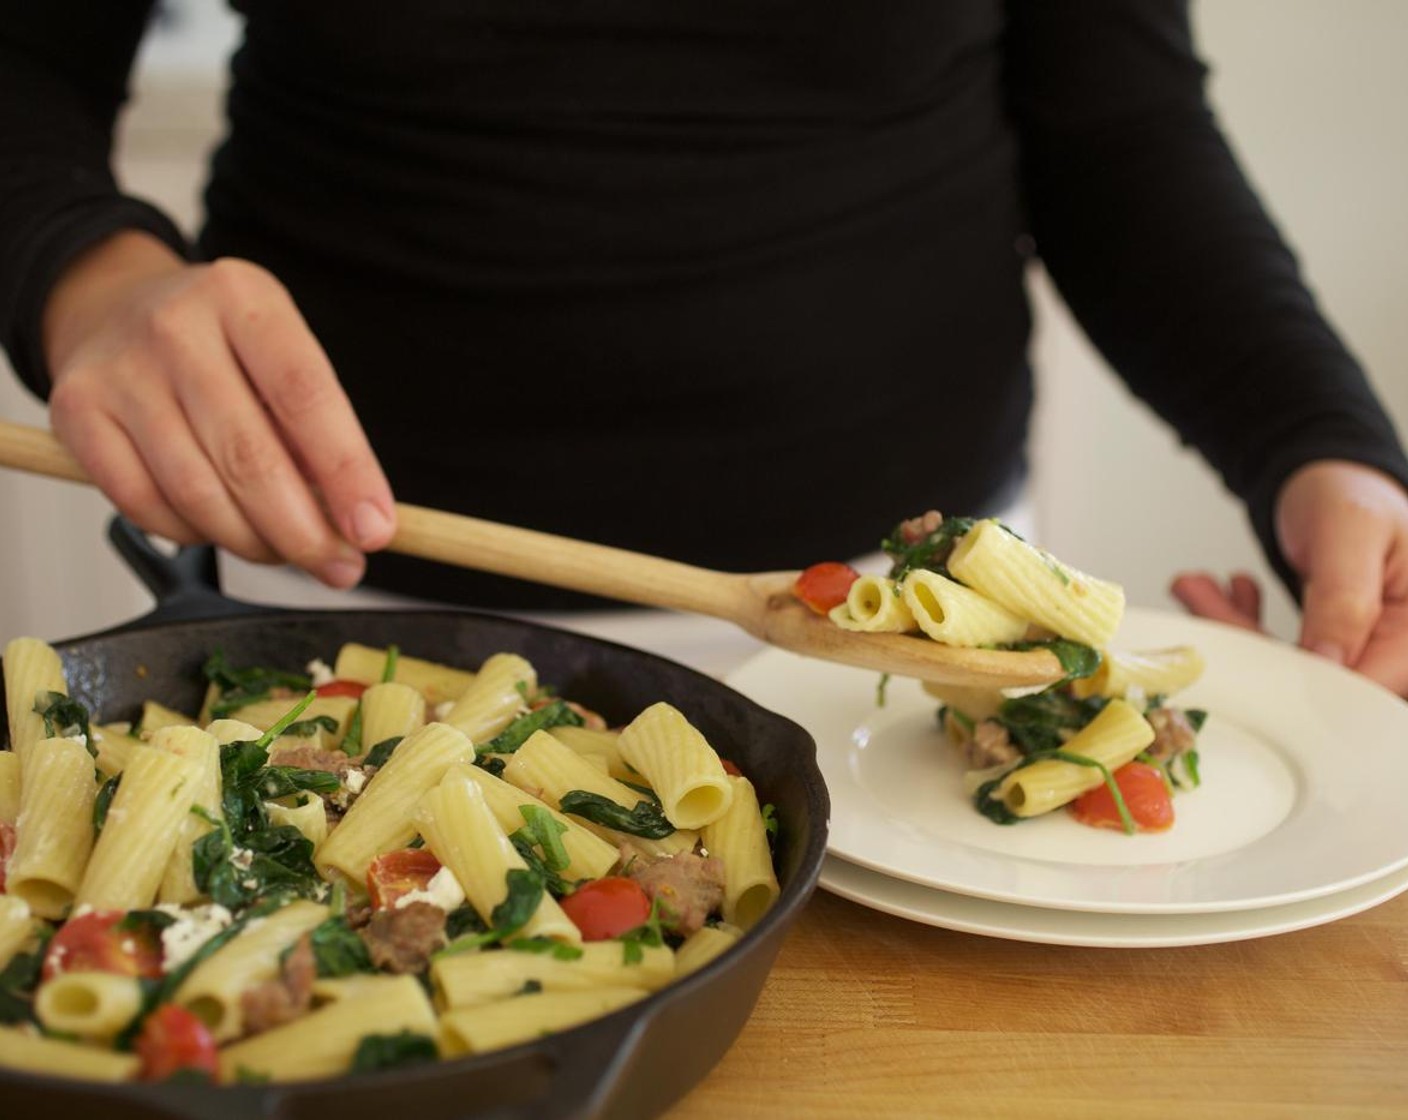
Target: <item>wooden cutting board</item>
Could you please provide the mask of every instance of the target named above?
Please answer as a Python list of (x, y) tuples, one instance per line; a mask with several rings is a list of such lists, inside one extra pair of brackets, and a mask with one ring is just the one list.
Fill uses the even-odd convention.
[(1091, 949), (1038, 945), (946, 931), (878, 913), (819, 890), (788, 937), (748, 1024), (722, 1062), (668, 1115), (669, 1120), (890, 1120), (896, 1118), (1128, 1119), (1408, 1118), (1408, 894), (1355, 916), (1313, 929), (1221, 945), (1154, 949)]

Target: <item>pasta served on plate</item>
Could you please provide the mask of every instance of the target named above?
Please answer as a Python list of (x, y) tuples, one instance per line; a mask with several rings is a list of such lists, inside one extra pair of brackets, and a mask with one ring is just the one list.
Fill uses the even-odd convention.
[(231, 664), (215, 650), (203, 666), (208, 686), (201, 712), (179, 713), (152, 697), (132, 723), (104, 723), (70, 697), (58, 653), (41, 639), (15, 638), (3, 651), (11, 749), (0, 752), (0, 1066), (101, 1081), (195, 1078), (221, 1083), (316, 1078), (494, 1050), (590, 1020), (641, 999), (727, 950), (778, 898), (771, 809), (677, 708), (656, 702), (618, 729), (539, 683), (533, 664), (511, 652), (498, 653), (471, 670), (350, 643), (303, 671)]
[(1080, 572), (1023, 539), (995, 519), (946, 518), (932, 511), (901, 523), (881, 545), (893, 563), (887, 575), (865, 575), (834, 561), (811, 566), (798, 576), (795, 595), (841, 627), (860, 631), (908, 633), (956, 647), (1051, 648), (1067, 671), (1063, 680), (1042, 691), (1019, 693), (923, 685), (942, 704), (938, 715), (948, 739), (962, 752), (975, 808), (996, 822), (1011, 823), (1067, 806), (1081, 823), (1131, 832), (1164, 830), (1173, 824), (1172, 792), (1200, 783), (1196, 739), (1206, 713), (1172, 706), (1168, 698), (1198, 680), (1204, 660), (1188, 646), (1134, 653), (1111, 649), (1124, 611), (1125, 597), (1121, 586)]

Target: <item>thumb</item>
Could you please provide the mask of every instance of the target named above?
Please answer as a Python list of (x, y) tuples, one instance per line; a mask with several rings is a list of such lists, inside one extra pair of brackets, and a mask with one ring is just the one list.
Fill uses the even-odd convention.
[(1383, 578), (1386, 543), (1373, 540), (1374, 535), (1340, 531), (1321, 535), (1307, 551), (1305, 559), (1300, 646), (1343, 664), (1354, 665), (1361, 655), (1382, 610)]

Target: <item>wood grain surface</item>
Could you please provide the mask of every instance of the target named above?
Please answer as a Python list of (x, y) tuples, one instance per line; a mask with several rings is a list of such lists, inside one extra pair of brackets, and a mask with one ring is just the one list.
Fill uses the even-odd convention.
[(667, 1115), (669, 1120), (764, 1117), (768, 1120), (843, 1120), (913, 1117), (1151, 1118), (1408, 1117), (1408, 894), (1349, 918), (1308, 930), (1219, 945), (1156, 949), (1090, 949), (1039, 945), (947, 931), (885, 915), (819, 890), (788, 937), (749, 1022), (719, 1066)]

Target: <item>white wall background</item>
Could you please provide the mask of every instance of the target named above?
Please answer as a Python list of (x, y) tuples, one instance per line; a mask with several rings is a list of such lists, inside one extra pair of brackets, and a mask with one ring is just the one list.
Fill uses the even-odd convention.
[[(1408, 431), (1408, 319), (1399, 306), (1408, 287), (1408, 212), (1402, 203), (1408, 175), (1408, 66), (1408, 2), (1390, 0), (1204, 0), (1195, 9), (1205, 55), (1214, 68), (1213, 94), (1233, 142), (1298, 253), (1323, 306), (1364, 362), (1401, 431)], [(1035, 282), (1039, 327), (1036, 345), (1040, 394), (1033, 450), (1035, 500), (1043, 543), (1071, 563), (1126, 584), (1132, 603), (1167, 608), (1166, 584), (1178, 568), (1248, 569), (1268, 577), (1241, 514), (1208, 470), (1127, 394), (1079, 335), (1040, 277)], [(0, 505), (14, 529), (0, 547), (0, 641), (22, 633), (60, 639), (114, 624), (144, 612), (151, 601), (113, 557), (102, 534), (109, 508), (97, 494), (63, 483), (0, 473)], [(218, 129), (222, 61), (235, 26), (217, 0), (188, 0), (177, 8), (192, 18), (149, 39), (134, 103), (125, 121), (119, 156), (120, 173), (130, 188), (167, 206), (189, 228), (195, 225), (201, 166)], [(0, 375), (0, 416), (42, 424), (44, 410), (10, 379)], [(1274, 589), (1269, 606), (1274, 630), (1293, 634), (1294, 614), (1282, 593)]]

